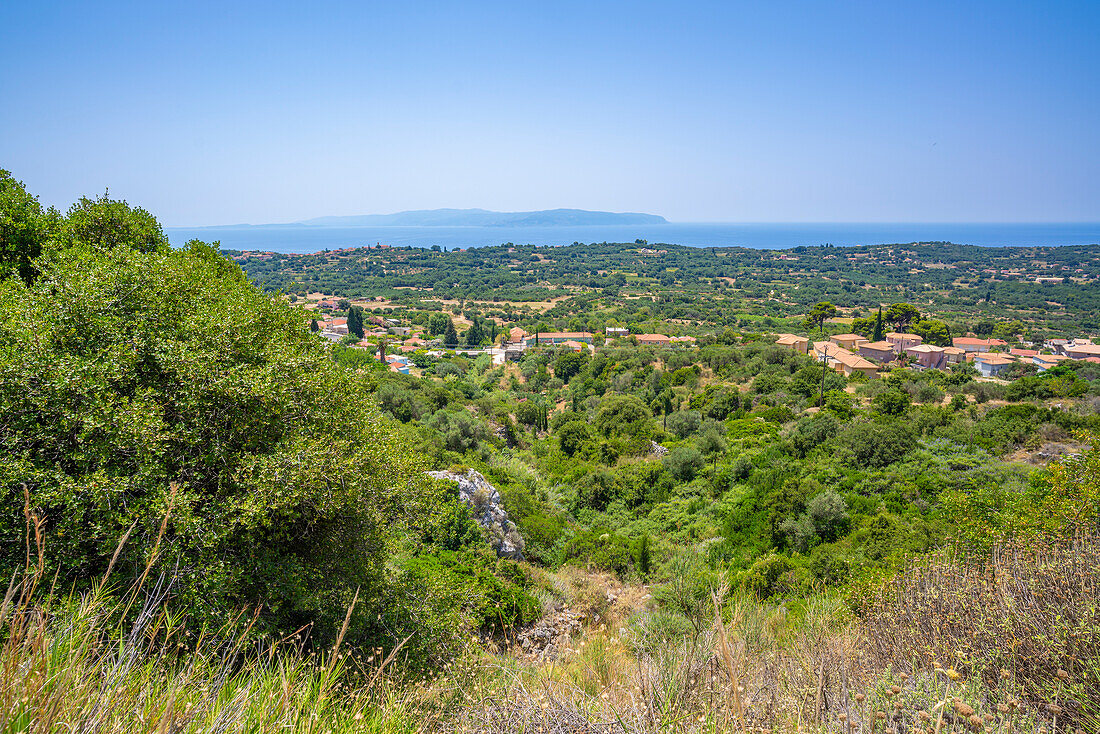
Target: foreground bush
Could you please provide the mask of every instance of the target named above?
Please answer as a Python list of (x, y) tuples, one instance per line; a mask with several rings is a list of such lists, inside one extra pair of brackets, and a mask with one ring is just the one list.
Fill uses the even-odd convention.
[(102, 197), (82, 200), (63, 218), (46, 218), (29, 233), (28, 267), (0, 275), (0, 569), (5, 578), (26, 563), (26, 520), (33, 515), (39, 536), (50, 539), (44, 574), (82, 590), (112, 566), (116, 578), (131, 582), (149, 566), (153, 575), (165, 574), (171, 608), (185, 613), (193, 625), (219, 626), (242, 609), (260, 610), (250, 632), (277, 638), (306, 626), (315, 644), (331, 644), (354, 597), (360, 601), (344, 635), (353, 645), (387, 644), (413, 633), (407, 652), (416, 656), (451, 654), (479, 621), (479, 594), (493, 593), (483, 584), (464, 596), (450, 593), (451, 577), (409, 571), (408, 558), (484, 544), (453, 489), (429, 482), (398, 425), (381, 416), (372, 399), (374, 376), (343, 368), (334, 361), (328, 344), (309, 331), (303, 311), (256, 288), (233, 261), (198, 241), (173, 250), (151, 214)]

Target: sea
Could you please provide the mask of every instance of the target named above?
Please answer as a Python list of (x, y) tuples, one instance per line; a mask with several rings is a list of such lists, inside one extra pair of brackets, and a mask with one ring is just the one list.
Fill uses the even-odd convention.
[(644, 240), (649, 244), (675, 244), (700, 247), (735, 246), (758, 249), (777, 249), (821, 245), (850, 246), (939, 241), (982, 246), (1051, 246), (1100, 244), (1100, 222), (1094, 223), (952, 223), (948, 224), (854, 223), (791, 224), (773, 223), (671, 223), (651, 225), (550, 226), (502, 227), (440, 226), (381, 226), (335, 227), (311, 225), (271, 225), (186, 228), (174, 227), (165, 229), (172, 244), (181, 245), (192, 239), (219, 243), (222, 249), (295, 253), (312, 253), (324, 250), (377, 245), (428, 247), (439, 246), (445, 250), (507, 244), (544, 246)]

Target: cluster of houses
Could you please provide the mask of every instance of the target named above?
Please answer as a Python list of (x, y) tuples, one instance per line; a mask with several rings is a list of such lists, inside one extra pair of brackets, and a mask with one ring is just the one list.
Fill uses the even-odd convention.
[(943, 369), (962, 362), (970, 362), (983, 377), (997, 377), (1018, 363), (1035, 364), (1040, 373), (1069, 358), (1100, 363), (1100, 347), (1087, 340), (1050, 340), (1043, 345), (1043, 350), (1017, 348), (1005, 349), (1009, 344), (1003, 340), (968, 337), (953, 338), (951, 347), (924, 344), (921, 336), (908, 333), (891, 332), (881, 341), (872, 341), (858, 334), (840, 334), (823, 341), (811, 342), (809, 338), (791, 334), (780, 334), (776, 343), (804, 354), (811, 353), (837, 371), (849, 376), (858, 373), (874, 378), (881, 368), (903, 360), (912, 369)]
[[(531, 334), (519, 327), (514, 327), (509, 332), (506, 345), (527, 347), (536, 346), (559, 345), (579, 351), (592, 349), (594, 334), (585, 331), (571, 332), (539, 332)], [(628, 329), (620, 327), (607, 327), (604, 334), (609, 338), (625, 339), (631, 336), (640, 345), (655, 346), (677, 344), (693, 344), (696, 340), (691, 336), (668, 336), (663, 334), (645, 333), (631, 335)]]

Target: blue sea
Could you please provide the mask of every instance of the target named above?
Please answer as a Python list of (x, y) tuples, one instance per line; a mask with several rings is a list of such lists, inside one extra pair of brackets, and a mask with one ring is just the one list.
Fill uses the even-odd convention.
[(677, 244), (689, 246), (738, 246), (757, 249), (775, 249), (829, 244), (841, 246), (940, 241), (983, 246), (1052, 246), (1100, 244), (1100, 223), (985, 224), (981, 223), (911, 224), (825, 223), (821, 224), (721, 223), (529, 227), (413, 227), (399, 226), (333, 227), (306, 225), (276, 225), (166, 229), (172, 243), (179, 245), (196, 238), (208, 242), (218, 241), (223, 249), (303, 253), (380, 244), (422, 247), (465, 248), (506, 244), (565, 245), (574, 243), (631, 242), (641, 239), (653, 244)]

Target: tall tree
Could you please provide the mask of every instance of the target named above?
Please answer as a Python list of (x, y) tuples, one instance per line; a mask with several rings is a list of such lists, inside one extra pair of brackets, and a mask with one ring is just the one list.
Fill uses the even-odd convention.
[(876, 316), (872, 342), (878, 342), (882, 341), (884, 337), (883, 326), (883, 313), (880, 305)]
[(470, 328), (466, 331), (466, 345), (472, 347), (479, 346), (484, 336), (482, 325), (482, 319), (478, 316), (474, 316), (472, 320)]
[(452, 348), (458, 346), (458, 335), (453, 322), (453, 319), (448, 318), (443, 337), (444, 346)]
[(362, 339), (364, 336), (364, 330), (363, 309), (359, 306), (351, 306), (348, 311), (347, 323), (348, 333), (356, 336)]
[(904, 331), (912, 323), (920, 319), (920, 311), (914, 305), (907, 303), (895, 303), (888, 308), (885, 314), (885, 319), (894, 325), (897, 331)]
[(820, 328), (823, 337), (823, 326), (825, 321), (833, 317), (837, 314), (837, 310), (836, 306), (829, 302), (818, 302), (810, 311), (806, 316), (804, 324), (809, 329)]

